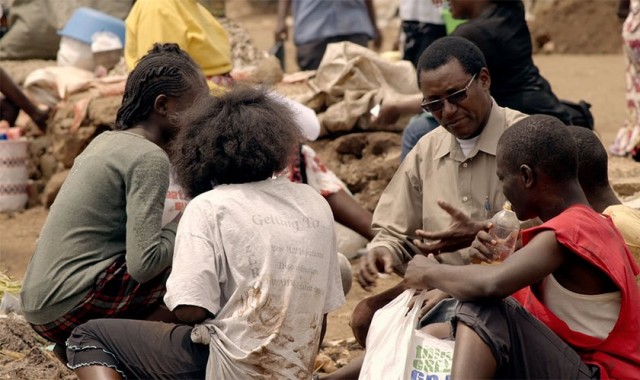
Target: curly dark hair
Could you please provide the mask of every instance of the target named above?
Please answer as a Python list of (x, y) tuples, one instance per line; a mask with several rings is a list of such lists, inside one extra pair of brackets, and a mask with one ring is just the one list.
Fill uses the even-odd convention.
[(193, 85), (193, 80), (203, 75), (200, 69), (190, 56), (175, 43), (156, 43), (146, 55), (142, 57), (127, 78), (121, 107), (117, 111), (115, 128), (120, 130), (129, 129), (147, 118), (153, 109), (155, 100), (159, 95), (163, 94), (169, 97), (176, 98), (186, 93)]
[(173, 146), (173, 162), (177, 180), (190, 198), (212, 189), (215, 185), (254, 182), (264, 180), (283, 170), (298, 147), (301, 137), (301, 132), (295, 123), (290, 109), (278, 100), (265, 89), (240, 86), (216, 98), (207, 96), (198, 101), (180, 116), (182, 128)]

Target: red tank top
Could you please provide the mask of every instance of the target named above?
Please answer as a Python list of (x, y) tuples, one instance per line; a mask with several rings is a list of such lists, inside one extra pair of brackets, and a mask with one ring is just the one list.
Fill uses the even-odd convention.
[(575, 205), (542, 225), (522, 231), (523, 244), (527, 244), (537, 233), (546, 230), (554, 231), (558, 242), (607, 274), (621, 291), (621, 308), (618, 320), (607, 338), (603, 340), (570, 330), (566, 323), (554, 315), (527, 286), (514, 294), (515, 298), (533, 315), (541, 321), (578, 352), (584, 362), (599, 366), (601, 379), (640, 379), (640, 292), (635, 279), (640, 270), (628, 250), (622, 237), (608, 216), (602, 215), (583, 205)]

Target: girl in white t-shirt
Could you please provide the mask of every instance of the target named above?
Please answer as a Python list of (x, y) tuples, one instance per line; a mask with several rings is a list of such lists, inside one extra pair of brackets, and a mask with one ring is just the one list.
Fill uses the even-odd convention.
[(344, 303), (336, 252), (336, 241), (331, 210), (323, 197), (307, 185), (293, 183), (285, 177), (273, 177), (283, 170), (299, 145), (300, 134), (287, 107), (269, 97), (265, 91), (239, 87), (216, 99), (207, 98), (192, 107), (183, 118), (184, 126), (175, 148), (174, 167), (178, 182), (191, 200), (187, 206), (178, 228), (172, 272), (167, 282), (166, 304), (184, 324), (173, 324), (127, 320), (94, 320), (76, 328), (67, 343), (68, 362), (80, 379), (132, 377), (174, 379), (195, 378), (222, 379), (266, 378), (310, 379), (327, 314)]

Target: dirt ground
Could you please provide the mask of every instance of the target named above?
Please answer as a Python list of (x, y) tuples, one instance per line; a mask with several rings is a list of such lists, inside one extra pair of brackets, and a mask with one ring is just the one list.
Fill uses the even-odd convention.
[[(624, 61), (621, 54), (602, 55), (537, 55), (534, 60), (559, 97), (575, 101), (583, 99), (591, 103), (596, 122), (596, 129), (606, 145), (610, 144), (625, 117), (624, 76)], [(30, 333), (5, 318), (0, 320), (0, 379), (31, 379), (35, 378), (64, 379), (70, 374), (56, 364), (52, 364), (48, 357), (38, 348), (27, 352), (27, 357), (17, 361), (3, 350), (23, 352), (26, 343), (28, 347), (34, 347), (34, 338)], [(0, 269), (18, 280), (22, 279), (40, 229), (48, 212), (40, 207), (13, 214), (0, 214), (0, 230), (4, 236), (0, 239)], [(342, 364), (358, 353), (357, 346), (346, 340), (352, 337), (348, 324), (351, 312), (358, 301), (368, 294), (355, 283), (346, 304), (330, 315), (326, 341), (341, 343), (326, 350), (334, 360), (339, 359)], [(255, 40), (256, 45), (262, 49), (268, 49), (273, 41), (274, 15), (260, 16), (244, 12), (239, 8), (229, 7), (228, 16), (243, 23)], [(377, 291), (383, 290), (397, 282), (396, 276), (381, 281)], [(618, 165), (634, 168), (636, 173), (640, 164), (617, 159)], [(288, 61), (293, 65), (294, 46), (287, 44)], [(28, 372), (24, 365), (29, 367), (38, 372)]]

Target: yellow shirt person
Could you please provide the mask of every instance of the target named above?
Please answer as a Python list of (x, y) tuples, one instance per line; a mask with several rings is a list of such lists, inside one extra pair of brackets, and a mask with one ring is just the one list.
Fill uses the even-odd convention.
[(137, 0), (131, 10), (129, 15), (125, 21), (126, 31), (125, 59), (129, 70), (133, 69), (140, 58), (145, 55), (155, 42), (171, 42), (176, 43), (191, 56), (209, 78), (229, 73), (232, 67), (230, 42), (224, 29), (210, 12), (195, 0)]

